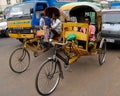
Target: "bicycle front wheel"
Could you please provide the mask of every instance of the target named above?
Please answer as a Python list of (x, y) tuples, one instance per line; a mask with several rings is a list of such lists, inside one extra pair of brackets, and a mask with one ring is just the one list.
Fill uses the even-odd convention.
[(21, 73), (25, 71), (26, 71), (30, 64), (30, 55), (28, 51), (24, 48), (19, 48), (15, 50), (14, 50), (11, 55), (9, 61), (9, 65), (12, 71), (16, 73)]
[(60, 67), (57, 61), (52, 59), (49, 59), (44, 63), (43, 64), (40, 68), (37, 75), (36, 80), (36, 88), (37, 92), (41, 95), (46, 95), (44, 96), (51, 94), (56, 88), (59, 82), (60, 78)]

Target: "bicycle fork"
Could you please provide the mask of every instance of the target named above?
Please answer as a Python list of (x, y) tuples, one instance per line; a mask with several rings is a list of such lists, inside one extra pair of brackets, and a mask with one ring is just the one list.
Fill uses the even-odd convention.
[(62, 68), (60, 61), (56, 58), (56, 55), (52, 55), (54, 56), (51, 58), (54, 62), (52, 63), (54, 63), (52, 67), (53, 70), (51, 71), (53, 74), (53, 76), (56, 70), (56, 66), (58, 65), (60, 72), (60, 77), (63, 79), (64, 78)]
[(26, 51), (25, 53), (26, 48), (25, 50), (24, 48), (21, 56), (18, 60), (21, 62), (22, 62), (26, 55)]

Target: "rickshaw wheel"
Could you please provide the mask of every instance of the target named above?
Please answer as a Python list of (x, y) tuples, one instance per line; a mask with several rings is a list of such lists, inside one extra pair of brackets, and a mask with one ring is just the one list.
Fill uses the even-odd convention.
[(104, 61), (105, 63), (106, 53), (106, 41), (104, 39), (102, 46), (99, 51), (99, 58), (98, 56), (99, 60), (99, 64), (102, 65), (103, 65)]
[(30, 64), (30, 55), (28, 51), (24, 48), (16, 48), (18, 49), (14, 50), (10, 56), (9, 61), (9, 65), (12, 71), (16, 73), (21, 73), (27, 70)]

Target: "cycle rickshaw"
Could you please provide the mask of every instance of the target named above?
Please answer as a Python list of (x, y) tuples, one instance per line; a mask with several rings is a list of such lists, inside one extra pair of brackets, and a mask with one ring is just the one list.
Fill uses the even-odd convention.
[[(17, 36), (13, 34), (12, 33), (12, 38), (16, 38), (16, 37), (23, 40), (22, 43), (23, 41), (23, 46), (18, 48), (14, 50), (10, 56), (9, 61), (9, 65), (12, 71), (16, 73), (21, 73), (25, 71), (26, 71), (30, 64), (30, 55), (28, 49), (33, 52), (35, 57), (36, 57), (41, 54), (47, 51), (52, 47), (50, 43), (46, 42), (44, 42), (44, 30), (36, 30), (39, 28), (37, 27), (38, 28), (33, 28), (32, 31), (33, 31), (30, 35), (22, 34), (17, 34)], [(60, 17), (60, 18), (63, 23), (65, 19), (66, 20), (67, 18), (65, 14), (57, 8), (55, 7), (49, 7), (45, 9), (44, 12), (46, 16), (52, 17), (52, 14), (56, 12), (60, 14), (61, 14)], [(18, 25), (13, 25), (15, 26), (9, 24), (10, 27), (14, 26), (12, 27), (14, 27)], [(54, 39), (54, 41), (58, 41), (60, 39), (58, 38), (59, 39)]]
[[(70, 17), (74, 17), (73, 16), (77, 18), (77, 22), (67, 22), (63, 23), (62, 29), (61, 40), (60, 42), (52, 42), (55, 46), (55, 53), (42, 64), (37, 74), (35, 83), (37, 92), (41, 95), (45, 96), (51, 94), (56, 88), (60, 80), (60, 78), (63, 78), (63, 73), (60, 61), (58, 60), (60, 59), (64, 62), (64, 66), (66, 69), (69, 65), (70, 64), (74, 62), (81, 56), (88, 56), (94, 55), (88, 51), (88, 42), (89, 40), (87, 32), (86, 34), (85, 34), (81, 32), (78, 32), (78, 29), (83, 27), (84, 29), (85, 27), (88, 32), (88, 24), (84, 23), (82, 18), (86, 15), (90, 15), (92, 19), (92, 23), (95, 25), (97, 30), (96, 35), (96, 39), (93, 50), (95, 51), (95, 55), (99, 54), (98, 55), (99, 60), (99, 64), (101, 65), (105, 62), (106, 52), (106, 43), (105, 39), (100, 36), (101, 20), (101, 8), (92, 3), (88, 3), (78, 2), (69, 10), (69, 13)], [(85, 41), (85, 48), (84, 48), (75, 41)], [(72, 2), (71, 4), (73, 4)], [(61, 54), (62, 53), (64, 54)]]

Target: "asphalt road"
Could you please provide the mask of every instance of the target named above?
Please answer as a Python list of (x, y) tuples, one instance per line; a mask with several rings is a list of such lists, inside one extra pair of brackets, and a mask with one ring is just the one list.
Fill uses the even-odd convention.
[[(64, 79), (61, 80), (58, 87), (57, 88), (53, 94), (50, 95), (53, 96), (120, 96), (120, 45), (116, 45), (110, 44), (107, 48), (107, 55), (105, 64), (101, 66), (99, 66), (98, 60), (98, 56), (88, 56), (79, 58), (78, 61), (71, 65), (71, 69), (70, 67), (71, 72), (65, 71), (64, 67), (63, 69), (64, 73)], [(12, 71), (11, 70), (9, 67), (9, 59), (10, 55), (14, 49), (20, 46), (21, 46), (21, 44), (18, 40), (9, 38), (0, 38), (0, 96), (40, 96), (37, 92), (35, 88), (35, 78), (41, 63), (50, 56), (53, 52), (53, 50), (51, 49), (47, 52), (43, 54), (36, 58), (33, 56), (32, 52), (30, 52), (31, 56), (31, 62), (30, 66), (28, 70), (21, 74), (17, 74)], [(62, 60), (61, 63), (63, 63)]]

